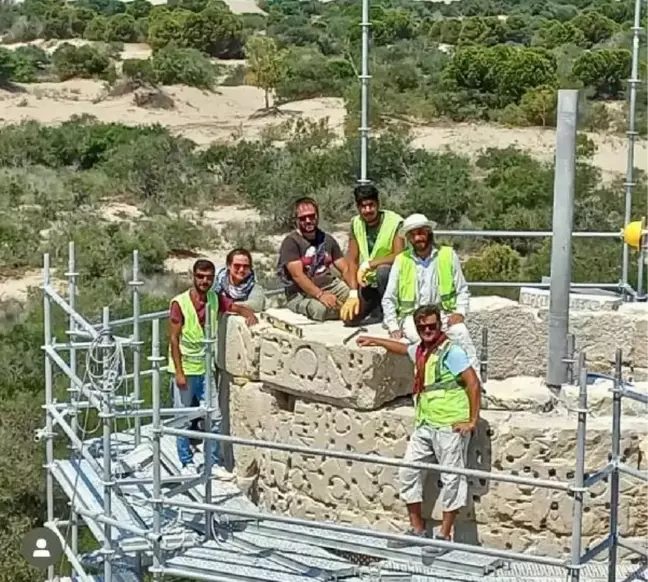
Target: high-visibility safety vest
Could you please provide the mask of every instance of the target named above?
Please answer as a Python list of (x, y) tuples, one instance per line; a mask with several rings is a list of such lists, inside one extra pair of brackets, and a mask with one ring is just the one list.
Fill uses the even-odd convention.
[(454, 343), (450, 340), (446, 340), (435, 352), (428, 357), (425, 369), (423, 391), (416, 397), (416, 426), (427, 424), (434, 427), (450, 426), (456, 423), (470, 421), (470, 405), (465, 388), (446, 366), (445, 361), (447, 355)]
[[(378, 258), (382, 258), (391, 254), (394, 236), (396, 236), (399, 225), (403, 220), (401, 216), (393, 211), (384, 210), (378, 234), (374, 245), (370, 253), (368, 247), (366, 223), (359, 214), (352, 219), (352, 231), (355, 239), (358, 244), (360, 263)], [(366, 278), (368, 283), (371, 284), (375, 281), (375, 272), (369, 272)]]
[[(190, 289), (173, 298), (171, 303), (177, 302), (183, 314), (184, 322), (180, 336), (179, 346), (181, 355), (183, 372), (186, 375), (202, 375), (206, 373), (205, 362), (205, 336), (204, 331), (199, 321), (197, 313), (190, 296)], [(210, 317), (211, 337), (215, 338), (218, 324), (218, 297), (211, 289), (207, 294), (207, 300)], [(168, 370), (173, 375), (176, 371), (169, 345)]]
[[(394, 264), (398, 267), (399, 273), (397, 305), (397, 318), (402, 319), (413, 313), (417, 307), (416, 300), (417, 288), (416, 265), (414, 252), (412, 248), (408, 248), (396, 257)], [(456, 308), (456, 289), (454, 283), (454, 268), (453, 247), (443, 246), (438, 249), (437, 260), (437, 268), (439, 291), (442, 310), (447, 313), (452, 313)]]

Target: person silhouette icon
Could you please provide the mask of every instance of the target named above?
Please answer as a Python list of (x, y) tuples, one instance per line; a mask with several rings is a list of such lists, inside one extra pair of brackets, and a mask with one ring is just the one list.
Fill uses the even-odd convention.
[(47, 548), (47, 540), (43, 538), (36, 539), (36, 548), (31, 556), (34, 558), (50, 558), (51, 554)]

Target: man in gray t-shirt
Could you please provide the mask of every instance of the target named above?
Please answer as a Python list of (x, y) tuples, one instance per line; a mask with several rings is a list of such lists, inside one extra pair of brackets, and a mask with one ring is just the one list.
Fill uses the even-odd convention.
[(354, 275), (348, 272), (347, 264), (339, 245), (333, 237), (318, 228), (318, 207), (315, 201), (309, 198), (302, 198), (295, 205), (297, 229), (286, 236), (280, 247), (277, 269), (280, 278), (284, 284), (288, 308), (313, 320), (320, 321), (332, 319), (339, 319), (341, 307), (350, 297), (349, 276)]

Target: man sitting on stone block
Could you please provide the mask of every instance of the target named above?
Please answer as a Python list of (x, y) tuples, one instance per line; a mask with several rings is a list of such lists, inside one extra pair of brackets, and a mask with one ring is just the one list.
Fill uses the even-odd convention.
[(434, 222), (429, 221), (424, 214), (413, 214), (406, 218), (400, 232), (407, 238), (408, 247), (397, 256), (392, 267), (386, 291), (382, 300), (384, 323), (393, 339), (405, 338), (410, 342), (418, 342), (418, 335), (411, 315), (417, 307), (427, 304), (436, 304), (440, 306), (443, 328), (449, 338), (464, 349), (475, 371), (480, 370), (476, 350), (464, 321), (469, 305), (470, 293), (456, 252), (449, 246), (436, 247), (433, 235)]
[(244, 317), (248, 325), (255, 325), (258, 321), (255, 314), (263, 311), (265, 307), (265, 295), (263, 287), (257, 281), (253, 267), (251, 253), (243, 248), (236, 248), (229, 252), (226, 258), (226, 266), (220, 269), (215, 276), (213, 291), (219, 296), (219, 314), (233, 313)]
[[(416, 344), (407, 344), (400, 341), (366, 336), (357, 337), (358, 346), (378, 346), (398, 355), (409, 355), (415, 366), (413, 394), (415, 405), (415, 429), (409, 441), (404, 460), (411, 463), (436, 463), (449, 468), (465, 468), (470, 435), (477, 425), (480, 408), (480, 387), (479, 380), (464, 350), (453, 342), (442, 332), (441, 313), (437, 306), (428, 305), (417, 308), (412, 317), (421, 341)], [(406, 534), (418, 537), (429, 537), (422, 513), (423, 489), (425, 471), (402, 467), (399, 472), (400, 487), (400, 497), (406, 503), (411, 527)], [(442, 484), (441, 494), (443, 515), (440, 534), (433, 534), (436, 539), (451, 540), (457, 511), (467, 503), (467, 480), (465, 476), (442, 472), (440, 477)], [(424, 547), (424, 554), (439, 555), (438, 548)], [(404, 547), (409, 544), (398, 542), (388, 542), (389, 547)]]
[(399, 233), (403, 220), (401, 216), (394, 212), (380, 209), (379, 194), (375, 185), (362, 184), (355, 187), (354, 196), (358, 213), (352, 220), (348, 251), (346, 257), (351, 272), (358, 275), (350, 281), (352, 289), (359, 288), (362, 301), (362, 309), (359, 319), (364, 319), (369, 316), (379, 322), (383, 320), (381, 301), (386, 288), (392, 264), (396, 256), (403, 251), (405, 244)]
[[(168, 370), (171, 375), (171, 385), (174, 408), (186, 408), (199, 406), (206, 396), (207, 389), (205, 385), (206, 373), (204, 330), (207, 312), (209, 311), (211, 337), (217, 336), (219, 298), (212, 290), (215, 272), (215, 265), (210, 260), (200, 259), (193, 264), (193, 287), (171, 299), (169, 319), (169, 345)], [(182, 468), (181, 472), (186, 475), (196, 475), (203, 469), (195, 464), (190, 439), (185, 437), (177, 437), (177, 451)], [(213, 441), (211, 447), (212, 461), (212, 476), (219, 479), (232, 480), (236, 476), (224, 469), (218, 441)], [(212, 406), (216, 408), (213, 414), (211, 431), (221, 433), (222, 422), (214, 370), (211, 376)], [(186, 428), (197, 429), (197, 422), (186, 422)]]
[(319, 211), (317, 203), (311, 198), (301, 198), (295, 204), (296, 230), (287, 235), (281, 244), (278, 261), (278, 274), (284, 284), (288, 308), (315, 321), (338, 319), (352, 320), (360, 312), (360, 305), (357, 289), (350, 291), (349, 281), (356, 275), (350, 272), (339, 245), (331, 235), (319, 229)]

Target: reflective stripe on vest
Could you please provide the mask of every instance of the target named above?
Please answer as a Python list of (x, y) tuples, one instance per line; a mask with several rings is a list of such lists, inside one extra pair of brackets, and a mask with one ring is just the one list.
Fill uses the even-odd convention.
[(437, 263), (437, 269), (438, 275), (440, 300), (442, 308), (445, 312), (450, 313), (454, 312), (456, 308), (456, 290), (454, 282), (454, 260), (452, 247), (446, 246), (441, 246), (438, 252)]
[[(179, 344), (182, 361), (183, 374), (188, 375), (200, 375), (205, 374), (205, 356), (204, 331), (199, 321), (197, 313), (190, 296), (189, 290), (173, 298), (172, 302), (177, 302), (182, 312), (184, 321)], [(218, 320), (218, 299), (215, 293), (210, 290), (207, 294), (208, 307), (210, 311), (210, 322), (212, 339), (216, 335)], [(169, 345), (168, 370), (173, 375), (176, 371)]]
[[(409, 247), (396, 257), (394, 264), (398, 265), (399, 273), (397, 296), (397, 316), (400, 321), (414, 312), (417, 306), (417, 285), (416, 264), (412, 249)], [(436, 260), (440, 300), (442, 310), (447, 313), (452, 313), (456, 308), (456, 289), (454, 283), (454, 260), (452, 247), (442, 246), (438, 251)]]
[(445, 365), (446, 357), (453, 344), (451, 340), (447, 340), (427, 359), (424, 377), (424, 389), (418, 396), (416, 402), (416, 425), (427, 424), (434, 426), (442, 426), (468, 420), (470, 413), (470, 407), (466, 391), (459, 381)]

